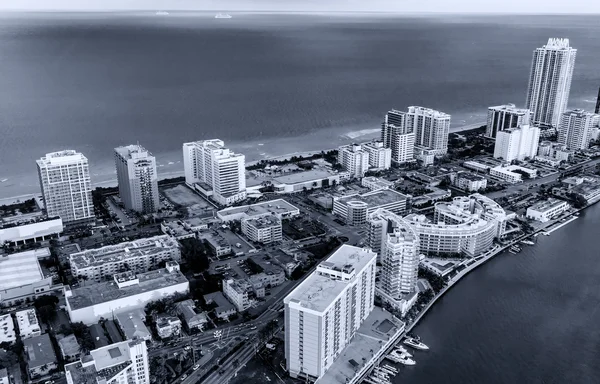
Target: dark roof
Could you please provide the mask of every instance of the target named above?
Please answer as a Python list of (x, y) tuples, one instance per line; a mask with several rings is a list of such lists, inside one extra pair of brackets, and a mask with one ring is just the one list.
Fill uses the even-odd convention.
[(89, 327), (91, 336), (92, 336), (93, 341), (96, 348), (100, 348), (109, 345), (109, 341), (105, 335), (104, 330), (100, 324), (94, 324)]
[(104, 325), (111, 341), (113, 344), (116, 343), (124, 341), (123, 337), (121, 335), (117, 326), (113, 320), (107, 320)]

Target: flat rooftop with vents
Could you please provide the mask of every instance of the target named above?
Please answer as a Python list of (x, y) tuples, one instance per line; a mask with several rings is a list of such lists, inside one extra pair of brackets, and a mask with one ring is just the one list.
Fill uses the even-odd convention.
[(299, 214), (299, 209), (283, 199), (274, 200), (250, 205), (227, 208), (219, 211), (217, 213), (218, 218), (224, 221), (231, 221), (252, 218), (269, 215), (273, 215), (280, 219), (297, 215)]

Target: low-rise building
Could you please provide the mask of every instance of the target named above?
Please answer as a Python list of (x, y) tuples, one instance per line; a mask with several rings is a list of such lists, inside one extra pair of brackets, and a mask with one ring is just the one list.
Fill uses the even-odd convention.
[(466, 172), (459, 172), (456, 176), (454, 180), (454, 185), (458, 188), (464, 190), (468, 192), (476, 192), (481, 190), (487, 188), (487, 180), (485, 177)]
[(212, 232), (204, 235), (203, 237), (206, 242), (213, 252), (217, 257), (227, 255), (233, 253), (232, 245), (225, 239), (216, 232)]
[(392, 148), (386, 148), (383, 141), (371, 141), (373, 142), (366, 143), (362, 145), (362, 150), (368, 153), (368, 161), (370, 169), (379, 170), (386, 170), (391, 167), (392, 155)]
[(222, 292), (217, 292), (208, 294), (203, 297), (207, 305), (215, 305), (214, 310), (215, 314), (219, 319), (226, 320), (231, 316), (236, 313), (236, 309), (225, 297)]
[(282, 221), (275, 217), (263, 216), (262, 217), (245, 219), (241, 221), (241, 230), (248, 238), (250, 240), (254, 242), (265, 244), (282, 241)]
[(498, 166), (490, 169), (490, 176), (494, 177), (499, 180), (507, 182), (512, 184), (522, 182), (523, 180), (523, 175), (527, 175), (527, 177), (532, 178), (537, 177), (537, 170), (526, 168), (521, 166), (513, 165), (509, 165), (507, 166)]
[(83, 285), (74, 289), (65, 289), (66, 307), (72, 322), (82, 321), (86, 324), (96, 323), (101, 317), (110, 318), (115, 313), (142, 308), (149, 302), (177, 293), (187, 293), (189, 289), (189, 282), (177, 267), (167, 266), (167, 268), (139, 274), (128, 272), (115, 274), (113, 281)]
[(24, 351), (27, 358), (27, 368), (30, 378), (36, 378), (45, 375), (50, 371), (57, 368), (57, 359), (50, 338), (48, 334), (43, 334), (23, 340)]
[(285, 281), (285, 272), (283, 269), (276, 267), (278, 268), (271, 268), (267, 271), (256, 274), (249, 276), (249, 280), (252, 286), (256, 287), (260, 286), (268, 288), (277, 286), (283, 284)]
[(313, 189), (324, 188), (338, 184), (339, 184), (342, 179), (342, 175), (337, 172), (323, 168), (319, 168), (315, 169), (291, 173), (290, 174), (276, 177), (271, 180), (275, 192), (280, 194), (300, 192)]
[[(223, 281), (223, 295), (236, 307), (239, 312), (242, 312), (256, 303), (256, 295), (251, 284), (250, 284), (244, 280), (238, 280), (228, 279)], [(264, 295), (264, 289), (263, 291), (263, 297)]]
[(124, 336), (125, 340), (135, 340), (139, 339), (148, 341), (152, 339), (151, 334), (144, 323), (144, 320), (146, 316), (142, 309), (139, 308), (128, 311), (121, 312), (116, 314), (116, 318), (120, 328), (121, 332)]
[(135, 240), (84, 251), (70, 255), (70, 263), (73, 276), (84, 276), (89, 280), (101, 281), (106, 277), (112, 276), (116, 273), (128, 270), (139, 272), (144, 272), (157, 267), (161, 261), (179, 261), (181, 257), (179, 245), (176, 239), (168, 235), (161, 235), (153, 237)]
[(15, 315), (21, 339), (26, 339), (34, 337), (41, 335), (41, 329), (36, 314), (34, 307), (29, 309), (17, 312)]
[(380, 208), (386, 209), (394, 213), (402, 215), (406, 213), (408, 202), (408, 196), (388, 189), (369, 192), (365, 194), (357, 194), (340, 197), (334, 197), (333, 209), (333, 213), (338, 216), (349, 225), (359, 226), (365, 223), (369, 214)]
[(433, 165), (435, 160), (435, 156), (438, 155), (438, 151), (426, 147), (420, 146), (414, 146), (414, 158), (422, 162), (422, 166), (426, 166)]
[(202, 331), (207, 323), (208, 323), (208, 319), (205, 313), (197, 308), (193, 300), (189, 299), (181, 302), (177, 303), (177, 310), (179, 314), (182, 318), (187, 331), (189, 332), (194, 331)]
[(71, 361), (79, 359), (81, 355), (81, 348), (74, 334), (69, 335), (58, 339), (58, 344), (62, 358), (66, 361)]
[(130, 340), (112, 344), (93, 350), (79, 361), (65, 365), (65, 376), (67, 384), (150, 384), (150, 379), (149, 364), (146, 343), (144, 340), (139, 340), (129, 341)]
[(565, 201), (560, 200), (552, 198), (545, 201), (541, 201), (527, 208), (526, 214), (526, 218), (542, 222), (546, 222), (566, 211), (570, 208), (570, 205)]
[(370, 176), (362, 178), (361, 183), (363, 187), (369, 188), (370, 191), (374, 191), (384, 189), (389, 189), (393, 188), (394, 184), (393, 182), (381, 178)]
[(178, 220), (164, 220), (161, 224), (160, 228), (163, 233), (167, 235), (171, 236), (179, 241), (190, 238), (196, 238), (196, 232), (186, 229), (182, 221)]
[(156, 328), (158, 336), (162, 339), (179, 336), (182, 327), (182, 323), (180, 319), (176, 317), (170, 316), (159, 316), (156, 321)]
[(463, 163), (463, 167), (480, 172), (487, 173), (491, 168), (489, 165), (474, 161), (466, 161)]
[(0, 315), (0, 343), (7, 343), (12, 344), (16, 341), (16, 337), (13, 320), (10, 314)]
[(300, 214), (299, 209), (283, 199), (278, 199), (255, 204), (233, 207), (224, 209), (217, 212), (217, 217), (222, 221), (227, 222), (256, 217), (267, 216), (271, 215), (281, 219), (289, 218)]
[(18, 245), (30, 242), (35, 242), (48, 240), (56, 237), (64, 231), (62, 219), (58, 217), (52, 218), (42, 217), (24, 218), (20, 220), (18, 215), (17, 217), (4, 218), (0, 220), (0, 244)]
[(48, 248), (42, 248), (11, 254), (5, 254), (0, 256), (0, 304), (4, 306), (10, 306), (26, 300), (34, 298), (38, 295), (49, 293), (54, 288), (52, 285), (52, 276), (46, 276), (42, 270), (38, 258), (39, 255), (49, 253)]

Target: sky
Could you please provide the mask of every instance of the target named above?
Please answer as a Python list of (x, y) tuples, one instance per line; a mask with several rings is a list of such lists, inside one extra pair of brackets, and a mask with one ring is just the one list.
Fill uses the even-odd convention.
[(231, 11), (240, 10), (261, 11), (342, 12), (346, 11), (401, 12), (481, 13), (549, 13), (558, 14), (562, 13), (595, 14), (600, 13), (600, 1), (596, 0), (0, 0), (0, 11), (14, 10), (41, 11), (111, 11), (140, 10), (144, 11), (163, 10), (184, 10)]

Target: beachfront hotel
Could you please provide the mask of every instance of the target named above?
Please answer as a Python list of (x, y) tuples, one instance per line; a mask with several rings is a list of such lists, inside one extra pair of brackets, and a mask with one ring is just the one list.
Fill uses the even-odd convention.
[(385, 147), (383, 142), (379, 140), (365, 143), (361, 146), (363, 150), (368, 153), (368, 160), (370, 169), (379, 170), (386, 170), (391, 167), (392, 155), (392, 150)]
[(496, 138), (497, 133), (512, 128), (516, 128), (523, 125), (529, 125), (531, 120), (532, 112), (528, 109), (522, 108), (518, 108), (513, 104), (504, 104), (506, 105), (493, 106), (488, 108), (487, 124), (486, 133), (485, 135), (490, 138)]
[(559, 123), (560, 117), (567, 107), (577, 50), (569, 46), (569, 39), (550, 38), (545, 46), (534, 50), (528, 85), (525, 107), (533, 112), (532, 124), (557, 127)]
[(49, 153), (40, 159), (36, 161), (41, 190), (44, 200), (44, 207), (48, 217), (61, 217), (63, 224), (87, 224), (95, 219), (88, 160), (84, 155), (73, 150), (64, 150), (64, 151)]
[(521, 161), (528, 157), (532, 159), (536, 156), (539, 142), (540, 132), (540, 128), (528, 125), (524, 125), (517, 128), (508, 128), (497, 133), (497, 135), (494, 150), (494, 157), (509, 162), (513, 160), (517, 160)]
[(391, 110), (385, 115), (381, 130), (381, 136), (384, 146), (391, 149), (392, 162), (400, 164), (414, 161), (414, 155), (415, 135), (414, 131), (410, 130), (406, 127), (406, 112), (400, 111), (394, 109)]
[(154, 213), (160, 208), (160, 204), (158, 188), (158, 182), (155, 157), (143, 147), (138, 144), (115, 148), (115, 160), (119, 191), (119, 195), (126, 209), (132, 210), (141, 213)]
[(291, 377), (315, 380), (321, 378), (352, 339), (358, 329), (374, 308), (375, 279), (376, 269), (376, 254), (370, 250), (342, 244), (327, 260), (320, 263), (314, 271), (284, 299), (285, 309), (285, 347), (286, 367)]
[(195, 190), (211, 198), (219, 204), (227, 206), (239, 201), (246, 200), (245, 155), (237, 154), (226, 148), (222, 140), (213, 139), (209, 140), (191, 142), (183, 144), (183, 155), (186, 184)]
[(599, 116), (593, 113), (587, 112), (581, 109), (572, 109), (561, 114), (558, 130), (558, 143), (565, 145), (568, 149), (575, 150), (584, 150), (588, 149), (592, 138), (592, 130), (599, 120)]
[(350, 177), (357, 178), (362, 178), (369, 169), (369, 153), (363, 149), (360, 144), (350, 144), (338, 148), (338, 161), (341, 166), (342, 164), (343, 169), (350, 173)]

